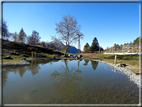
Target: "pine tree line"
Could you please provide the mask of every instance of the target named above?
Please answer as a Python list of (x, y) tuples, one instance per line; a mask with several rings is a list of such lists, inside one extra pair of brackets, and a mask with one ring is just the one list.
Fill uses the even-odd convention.
[(8, 28), (5, 21), (3, 21), (2, 26), (2, 39), (4, 39), (19, 43), (24, 44), (32, 45), (36, 45), (40, 43), (40, 40), (41, 38), (38, 32), (34, 30), (33, 31), (31, 35), (27, 36), (22, 27), (19, 33), (15, 32), (16, 33), (10, 33), (8, 30)]

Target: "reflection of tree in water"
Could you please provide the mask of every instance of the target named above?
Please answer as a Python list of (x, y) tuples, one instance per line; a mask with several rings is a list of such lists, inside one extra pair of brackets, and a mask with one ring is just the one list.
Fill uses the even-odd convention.
[(3, 86), (5, 86), (8, 78), (7, 74), (8, 76), (9, 72), (12, 72), (16, 74), (16, 73), (20, 73), (19, 74), (21, 77), (21, 79), (26, 71), (31, 71), (32, 73), (32, 75), (34, 75), (38, 73), (39, 69), (40, 69), (39, 64), (44, 64), (52, 62), (50, 61), (54, 62), (58, 62), (60, 60), (37, 60), (39, 61), (35, 60), (33, 60), (29, 63), (32, 63), (30, 65), (26, 65), (25, 67), (25, 65), (11, 66), (3, 66), (2, 72), (3, 78)]
[(79, 75), (73, 72), (73, 69), (69, 69), (67, 63), (68, 63), (67, 60), (64, 60), (65, 66), (62, 65), (61, 68), (59, 68), (60, 71), (55, 70), (51, 75), (51, 79), (54, 79), (55, 83), (54, 86), (56, 87), (57, 91), (62, 98), (63, 99), (67, 100), (72, 99), (73, 99), (73, 96), (75, 96), (75, 92), (77, 91), (75, 91), (77, 88), (79, 83), (78, 82), (82, 80), (81, 76), (80, 78)]
[(85, 63), (83, 65), (87, 66), (86, 65), (88, 64), (89, 60), (88, 59), (84, 59)]
[(39, 69), (40, 69), (39, 64), (36, 64), (36, 60), (32, 60), (30, 65), (28, 67), (27, 65), (27, 70), (31, 71), (32, 73), (32, 75), (34, 75), (38, 73)]
[(36, 62), (33, 63), (32, 61), (31, 65), (25, 66), (21, 65), (23, 66), (4, 66), (2, 70), (3, 80), (3, 86), (5, 86), (7, 81), (9, 72), (12, 72), (16, 74), (18, 72), (21, 77), (22, 78), (25, 72), (28, 70), (32, 72), (32, 76), (33, 75), (37, 74), (40, 68), (38, 64), (37, 66)]
[(98, 65), (98, 62), (96, 61), (91, 61), (91, 62), (92, 67), (95, 71)]
[(2, 80), (3, 78), (2, 83), (3, 81), (3, 86), (6, 86), (7, 79), (9, 78), (7, 76), (9, 72), (8, 70), (7, 72), (5, 68), (2, 69), (2, 76), (3, 76)]
[(26, 71), (26, 66), (6, 66), (8, 67), (3, 67), (2, 72), (3, 72), (2, 76), (3, 74), (3, 86), (6, 86), (6, 83), (8, 78), (8, 74), (11, 72), (15, 73), (16, 75), (17, 71), (21, 77), (21, 79)]
[(75, 73), (83, 73), (81, 72), (83, 71), (79, 70), (79, 67), (80, 61), (83, 61), (79, 59), (78, 62), (77, 70), (74, 70)]

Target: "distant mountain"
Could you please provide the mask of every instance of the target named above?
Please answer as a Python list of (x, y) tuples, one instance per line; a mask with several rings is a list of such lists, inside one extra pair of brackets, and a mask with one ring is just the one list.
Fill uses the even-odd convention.
[(78, 49), (77, 48), (73, 46), (69, 46), (68, 53), (77, 53), (78, 51)]
[[(62, 42), (58, 43), (53, 41), (47, 41), (49, 40), (45, 41), (48, 45), (49, 48), (51, 45), (54, 45), (58, 47), (58, 52), (60, 50), (61, 46), (65, 46)], [(68, 53), (77, 53), (78, 51), (78, 49), (77, 48), (73, 46), (69, 46)]]

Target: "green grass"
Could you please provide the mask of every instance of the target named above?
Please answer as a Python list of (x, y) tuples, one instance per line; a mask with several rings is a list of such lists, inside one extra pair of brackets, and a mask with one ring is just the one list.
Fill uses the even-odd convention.
[[(36, 51), (36, 58), (52, 58), (54, 56), (58, 56), (56, 55), (60, 56), (64, 54), (62, 51), (62, 53), (60, 52), (56, 52), (51, 49), (47, 49), (40, 46), (36, 46), (26, 45), (25, 47), (21, 46), (21, 44), (13, 42), (7, 41), (8, 40), (3, 40), (3, 44), (7, 45), (2, 47), (2, 61), (3, 63), (8, 62), (13, 62), (22, 60), (23, 58), (30, 59), (32, 58), (31, 52), (34, 50)], [(9, 54), (12, 52), (10, 51), (17, 52), (15, 53), (20, 55), (13, 55)], [(7, 56), (9, 56), (13, 59), (3, 59), (4, 58)], [(33, 57), (35, 57), (35, 54), (33, 54)], [(25, 55), (27, 56), (22, 56)], [(21, 53), (20, 51), (21, 49)], [(27, 53), (24, 53), (25, 52)]]
[[(117, 55), (117, 60), (116, 64), (119, 63), (124, 63), (132, 65), (139, 65), (139, 56), (133, 55)], [(84, 55), (85, 58), (101, 59), (104, 61), (111, 62), (109, 63), (114, 63), (114, 59), (115, 55), (105, 54), (93, 54), (95, 55), (91, 54), (93, 55), (88, 55), (86, 56)]]

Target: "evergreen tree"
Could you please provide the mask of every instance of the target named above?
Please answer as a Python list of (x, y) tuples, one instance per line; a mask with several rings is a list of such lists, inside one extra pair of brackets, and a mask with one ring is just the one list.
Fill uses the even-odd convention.
[(101, 47), (100, 46), (100, 51), (104, 51), (105, 50)]
[(139, 45), (139, 37), (138, 37), (134, 40), (133, 45)]
[(93, 40), (92, 44), (90, 48), (90, 51), (99, 51), (99, 44), (96, 37), (93, 39)]
[(3, 21), (2, 26), (2, 38), (5, 39), (3, 38), (8, 38), (9, 36), (9, 34), (7, 26), (5, 21)]
[(83, 48), (84, 52), (89, 52), (89, 49), (90, 47), (88, 43), (87, 42), (84, 46), (84, 50)]
[(20, 43), (25, 43), (26, 41), (26, 35), (23, 29), (24, 28), (22, 28), (19, 33), (18, 35), (18, 39)]

